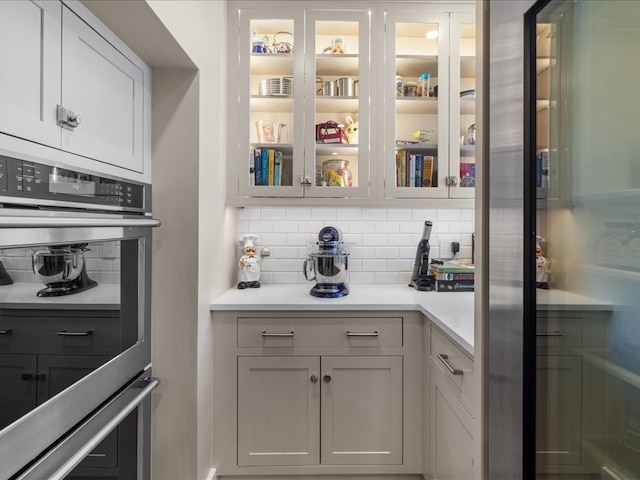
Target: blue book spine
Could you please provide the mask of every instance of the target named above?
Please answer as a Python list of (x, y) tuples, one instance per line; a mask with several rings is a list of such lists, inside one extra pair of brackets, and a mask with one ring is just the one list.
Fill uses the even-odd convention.
[(422, 182), (423, 174), (422, 176), (423, 166), (423, 155), (421, 154), (416, 154), (416, 163), (415, 182), (414, 186), (416, 187), (420, 187), (422, 186)]
[(261, 185), (262, 173), (262, 149), (255, 149), (254, 162), (255, 180), (254, 184), (258, 186)]
[(269, 154), (268, 149), (262, 149), (261, 168), (261, 181), (260, 185), (268, 185), (268, 156)]
[(276, 151), (275, 158), (274, 185), (277, 186), (281, 186), (282, 164), (282, 157), (283, 155), (281, 151)]

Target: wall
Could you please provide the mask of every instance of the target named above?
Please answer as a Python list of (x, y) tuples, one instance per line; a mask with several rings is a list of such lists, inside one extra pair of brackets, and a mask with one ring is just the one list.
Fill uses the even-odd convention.
[(258, 236), (257, 245), (269, 247), (272, 255), (261, 262), (261, 282), (267, 284), (307, 283), (302, 270), (303, 261), (307, 257), (309, 242), (315, 242), (320, 229), (327, 225), (338, 227), (343, 232), (343, 239), (349, 246), (350, 256), (349, 260), (350, 284), (405, 284), (409, 282), (418, 243), (421, 237), (424, 221), (429, 220), (433, 222), (430, 244), (430, 258), (451, 258), (445, 248), (452, 242), (460, 242), (460, 250), (455, 259), (472, 260), (472, 234), (474, 230), (475, 209), (410, 209), (356, 208), (248, 207), (240, 210), (238, 216), (238, 240), (242, 234), (252, 233)]
[[(176, 204), (176, 215), (195, 215), (196, 223), (183, 230), (179, 219), (172, 228), (175, 237), (195, 235), (196, 243), (180, 248), (179, 257), (196, 258), (189, 278), (194, 282), (186, 284), (174, 276), (172, 284), (183, 295), (189, 295), (188, 289), (193, 289), (195, 300), (187, 318), (178, 312), (165, 325), (166, 335), (184, 338), (184, 323), (189, 324), (188, 338), (183, 351), (191, 356), (184, 362), (175, 364), (177, 350), (171, 341), (164, 352), (157, 352), (154, 363), (161, 362), (170, 372), (170, 379), (177, 382), (182, 375), (190, 378), (184, 391), (173, 389), (174, 403), (162, 412), (154, 412), (154, 425), (163, 425), (167, 436), (165, 448), (153, 450), (153, 479), (207, 479), (212, 467), (211, 408), (213, 399), (210, 316), (210, 301), (230, 287), (234, 280), (233, 239), (235, 235), (235, 210), (224, 207), (226, 156), (225, 149), (226, 129), (226, 1), (187, 1), (174, 2), (149, 0), (148, 3), (176, 40), (197, 66), (198, 103), (190, 106), (190, 113), (198, 121), (192, 126), (180, 126), (178, 119), (172, 126), (176, 132), (175, 142), (178, 147), (167, 165), (158, 172), (171, 182), (176, 176), (177, 170), (184, 169), (183, 182), (170, 189), (176, 195), (168, 201)], [(193, 147), (197, 152), (196, 164), (185, 164), (180, 147)], [(183, 211), (183, 199), (193, 195), (198, 199)], [(188, 420), (195, 419), (186, 429), (180, 424), (185, 413)], [(197, 139), (190, 145), (191, 128), (197, 132)], [(178, 438), (174, 434), (173, 429), (184, 434)], [(180, 139), (181, 131), (188, 136)], [(177, 249), (169, 255), (179, 254)], [(175, 306), (168, 306), (175, 312)]]

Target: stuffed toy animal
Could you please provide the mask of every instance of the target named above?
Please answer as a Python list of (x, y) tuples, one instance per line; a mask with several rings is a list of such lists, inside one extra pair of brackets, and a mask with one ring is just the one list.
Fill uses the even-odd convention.
[(358, 144), (358, 121), (355, 121), (352, 117), (348, 116), (346, 119), (347, 124), (344, 128), (344, 131), (347, 138), (349, 144)]

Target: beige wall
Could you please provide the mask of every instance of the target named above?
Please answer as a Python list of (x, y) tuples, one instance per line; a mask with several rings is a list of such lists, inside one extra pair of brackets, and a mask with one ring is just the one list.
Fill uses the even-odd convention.
[[(212, 298), (231, 286), (235, 276), (235, 211), (224, 208), (225, 183), (226, 53), (226, 1), (152, 1), (147, 2), (198, 68), (199, 98), (198, 121), (199, 129), (197, 166), (191, 171), (192, 181), (185, 181), (184, 186), (198, 191), (197, 276), (197, 307), (195, 324), (186, 326), (189, 332), (181, 332), (181, 316), (175, 316), (173, 328), (165, 328), (166, 333), (188, 337), (189, 347), (178, 365), (173, 365), (177, 351), (156, 352), (153, 365), (166, 370), (170, 379), (186, 376), (187, 390), (178, 398), (168, 398), (164, 406), (160, 400), (154, 413), (154, 423), (160, 435), (153, 447), (153, 467), (154, 479), (206, 478), (212, 466), (211, 407), (213, 388), (211, 381), (211, 340), (209, 304)], [(181, 154), (173, 158), (174, 167), (182, 166)], [(160, 174), (172, 176), (172, 169), (161, 169)], [(184, 438), (175, 438), (171, 431), (181, 431)], [(182, 205), (182, 195), (189, 197), (191, 193), (184, 191), (179, 198)], [(196, 410), (195, 425), (189, 424)], [(183, 420), (190, 426), (184, 430), (181, 424)], [(182, 392), (174, 391), (174, 395), (180, 396)], [(171, 446), (177, 450), (170, 453)]]
[(226, 2), (221, 0), (107, 0), (83, 0), (84, 4), (91, 10), (153, 69), (152, 114), (153, 195), (154, 213), (163, 223), (154, 233), (153, 320), (153, 372), (163, 381), (154, 394), (152, 424), (152, 473), (154, 480), (177, 480), (206, 479), (212, 469), (211, 410), (213, 387), (211, 380), (211, 340), (209, 304), (212, 299), (233, 285), (235, 278), (235, 209), (225, 209), (226, 115)]

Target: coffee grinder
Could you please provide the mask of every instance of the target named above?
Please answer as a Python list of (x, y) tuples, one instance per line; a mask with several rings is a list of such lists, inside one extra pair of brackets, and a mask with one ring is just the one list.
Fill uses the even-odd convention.
[(429, 255), (430, 247), (429, 242), (432, 226), (432, 221), (425, 221), (421, 239), (418, 244), (414, 265), (411, 276), (411, 280), (409, 285), (419, 291), (432, 291), (435, 284), (435, 279), (433, 275), (429, 273)]

